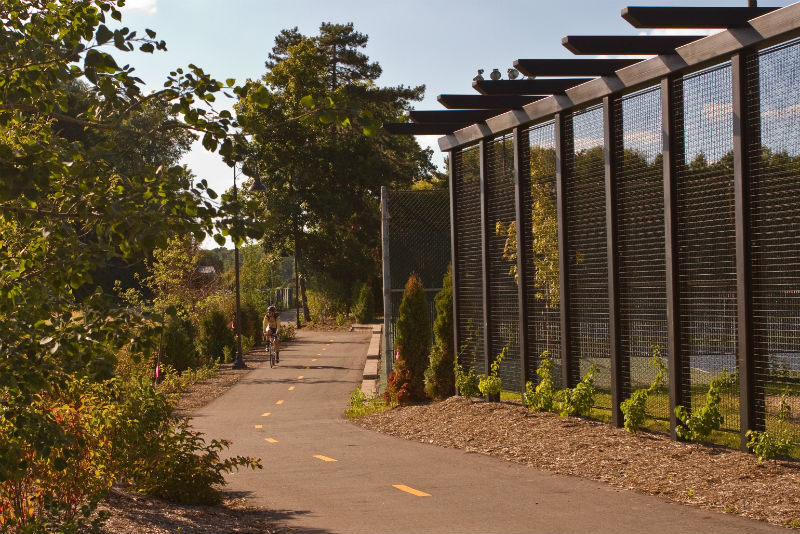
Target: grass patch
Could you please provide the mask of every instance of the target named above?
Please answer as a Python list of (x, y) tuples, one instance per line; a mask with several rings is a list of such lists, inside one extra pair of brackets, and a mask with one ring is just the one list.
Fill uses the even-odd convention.
[(163, 393), (168, 395), (173, 394), (179, 394), (186, 389), (195, 384), (217, 376), (219, 370), (216, 361), (214, 364), (197, 368), (190, 368), (179, 373), (167, 365), (164, 365), (163, 377), (158, 385), (158, 389)]
[(375, 413), (379, 413), (390, 409), (396, 406), (396, 404), (386, 404), (384, 400), (381, 396), (369, 397), (362, 392), (360, 387), (356, 387), (350, 397), (349, 406), (345, 411), (345, 415), (350, 419), (358, 418)]

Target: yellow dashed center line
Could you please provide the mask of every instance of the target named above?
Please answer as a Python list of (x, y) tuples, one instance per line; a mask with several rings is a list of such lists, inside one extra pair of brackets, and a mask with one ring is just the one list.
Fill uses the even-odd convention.
[(317, 356), (321, 356), (321, 353), (318, 353)]
[(306, 370), (310, 369), (310, 366), (306, 366), (305, 368)]
[(270, 443), (278, 443), (278, 441), (272, 438), (264, 438), (264, 440)]
[(267, 417), (271, 415), (271, 413), (270, 412), (266, 412), (261, 414), (262, 417)]
[(291, 386), (287, 389), (290, 391), (293, 391), (295, 388), (295, 386)]
[(313, 457), (326, 462), (335, 462), (338, 461), (334, 459), (326, 456), (320, 455), (314, 455)]
[(314, 358), (313, 357), (312, 362), (315, 362), (319, 359), (315, 358)]
[(298, 380), (305, 378), (303, 377), (305, 376), (302, 375), (298, 376)]
[(275, 403), (278, 405), (280, 405), (284, 403), (284, 400), (279, 400)]
[(431, 495), (427, 493), (420, 491), (405, 485), (399, 484), (401, 485), (392, 485), (397, 489), (416, 496), (421, 497), (430, 497)]
[(262, 429), (263, 427), (263, 425), (257, 424), (259, 425), (254, 425), (254, 428), (257, 429)]

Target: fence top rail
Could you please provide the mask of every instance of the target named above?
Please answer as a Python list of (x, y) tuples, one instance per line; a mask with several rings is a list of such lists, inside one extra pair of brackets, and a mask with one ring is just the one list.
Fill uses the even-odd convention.
[(613, 94), (622, 92), (650, 82), (654, 83), (662, 78), (705, 65), (717, 60), (726, 60), (733, 54), (745, 49), (765, 46), (800, 36), (800, 1), (750, 20), (749, 26), (733, 28), (700, 39), (677, 48), (674, 54), (659, 55), (616, 71), (615, 75), (600, 77), (566, 90), (566, 94), (551, 96), (526, 105), (522, 109), (510, 111), (456, 131), (438, 139), (440, 150), (450, 151), (476, 142), (484, 138), (497, 135), (594, 101)]

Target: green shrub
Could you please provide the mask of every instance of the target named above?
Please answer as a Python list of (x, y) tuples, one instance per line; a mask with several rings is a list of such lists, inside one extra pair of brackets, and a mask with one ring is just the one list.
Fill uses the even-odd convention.
[(234, 344), (234, 335), (230, 326), (230, 322), (224, 313), (217, 308), (212, 308), (201, 318), (200, 325), (200, 336), (198, 342), (198, 347), (202, 355), (210, 361), (222, 361), (224, 358), (224, 347), (230, 347), (232, 351)]
[(320, 323), (324, 323), (334, 320), (338, 314), (347, 312), (344, 300), (334, 290), (324, 291), (308, 289), (306, 292), (309, 309), (312, 321)]
[(369, 284), (365, 283), (361, 285), (357, 298), (353, 307), (353, 314), (356, 322), (360, 324), (366, 324), (372, 322), (374, 315), (374, 302), (372, 289)]
[(455, 360), (454, 365), (455, 385), (460, 395), (469, 399), (479, 396), (478, 381), (474, 366), (474, 361), (470, 361), (466, 374), (463, 370), (461, 365)]
[(417, 276), (412, 274), (407, 281), (399, 309), (398, 317), (396, 325), (397, 331), (396, 343), (399, 356), (396, 365), (400, 364), (403, 370), (408, 373), (408, 377), (402, 377), (408, 386), (409, 401), (417, 401), (425, 398), (424, 389), (424, 373), (428, 365), (428, 358), (431, 342), (431, 335), (426, 296), (421, 282)]
[(356, 387), (351, 395), (349, 402), (349, 406), (344, 413), (350, 419), (356, 418), (384, 411), (394, 406), (394, 403), (385, 403), (381, 397), (369, 397), (363, 393), (360, 387)]
[(248, 336), (242, 335), (241, 341), (242, 343), (242, 353), (245, 354), (251, 351), (255, 345), (255, 342), (252, 336)]
[(594, 405), (594, 398), (596, 391), (594, 384), (594, 379), (596, 372), (596, 368), (593, 364), (588, 372), (584, 375), (579, 383), (573, 388), (567, 388), (559, 390), (556, 395), (556, 402), (560, 415), (563, 417), (579, 415), (588, 415)]
[(191, 368), (179, 373), (167, 365), (163, 369), (162, 378), (158, 385), (158, 391), (168, 395), (175, 394), (179, 394), (189, 387), (197, 383), (211, 378), (217, 375), (219, 371), (218, 365), (215, 361), (212, 365), (195, 368)]
[(524, 404), (529, 407), (532, 411), (552, 411), (554, 406), (556, 392), (554, 386), (553, 365), (553, 361), (549, 351), (545, 350), (540, 354), (540, 362), (536, 372), (539, 377), (539, 384), (534, 387), (531, 381), (526, 383), (526, 389), (523, 399)]
[(196, 329), (190, 320), (183, 313), (168, 314), (164, 327), (161, 359), (161, 363), (170, 365), (179, 372), (199, 365), (198, 351), (195, 346)]
[(781, 396), (778, 417), (778, 428), (774, 430), (761, 431), (749, 430), (745, 433), (748, 440), (747, 447), (757, 456), (759, 464), (775, 458), (779, 455), (787, 455), (798, 441), (796, 431), (792, 430), (789, 423), (791, 416), (791, 407), (788, 401), (789, 389), (787, 385)]
[[(253, 345), (261, 343), (263, 338), (262, 325), (262, 317), (259, 313), (257, 308), (252, 303), (246, 303), (241, 306), (242, 328), (243, 344), (245, 335), (252, 340)], [(243, 349), (244, 352), (248, 352), (248, 350)]]
[(690, 413), (682, 406), (677, 406), (674, 413), (681, 424), (676, 427), (676, 432), (679, 438), (687, 440), (700, 441), (707, 439), (711, 432), (720, 428), (724, 420), (719, 408), (721, 401), (721, 394), (724, 390), (729, 389), (736, 379), (736, 375), (731, 375), (725, 367), (722, 373), (710, 382), (705, 404), (694, 411)]
[(281, 342), (294, 340), (296, 336), (296, 328), (294, 324), (288, 323), (283, 323), (279, 331), (279, 341)]
[(433, 324), (434, 345), (429, 355), (429, 365), (424, 374), (426, 395), (436, 399), (441, 399), (453, 395), (455, 386), (454, 361), (453, 316), (452, 283), (452, 271), (450, 267), (442, 280), (442, 288), (435, 297), (435, 303), (436, 317)]
[(646, 410), (646, 403), (649, 395), (664, 385), (664, 374), (666, 370), (661, 354), (660, 346), (654, 344), (650, 366), (657, 370), (656, 377), (649, 387), (636, 390), (630, 397), (620, 403), (620, 409), (624, 418), (624, 426), (628, 432), (635, 432), (641, 429), (645, 424), (647, 415)]
[(500, 366), (502, 362), (507, 355), (508, 351), (507, 345), (490, 365), (490, 373), (487, 375), (484, 374), (478, 375), (478, 389), (486, 397), (499, 395), (502, 388), (502, 381), (499, 375)]

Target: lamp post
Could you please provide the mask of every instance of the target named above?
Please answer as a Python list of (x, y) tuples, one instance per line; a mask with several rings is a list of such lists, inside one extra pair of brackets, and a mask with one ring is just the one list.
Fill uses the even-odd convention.
[[(236, 346), (236, 358), (232, 368), (237, 369), (242, 369), (246, 368), (243, 358), (241, 339), (241, 325), (240, 286), (240, 279), (239, 275), (240, 267), (238, 246), (234, 240), (234, 259), (235, 281), (235, 324)], [(256, 171), (253, 183), (249, 189), (251, 191), (265, 191), (266, 187), (261, 182)], [(236, 210), (236, 218), (238, 221), (238, 192), (236, 180), (237, 176), (235, 164), (234, 167), (233, 198), (235, 203), (237, 203)], [(244, 173), (244, 168), (241, 172)]]

